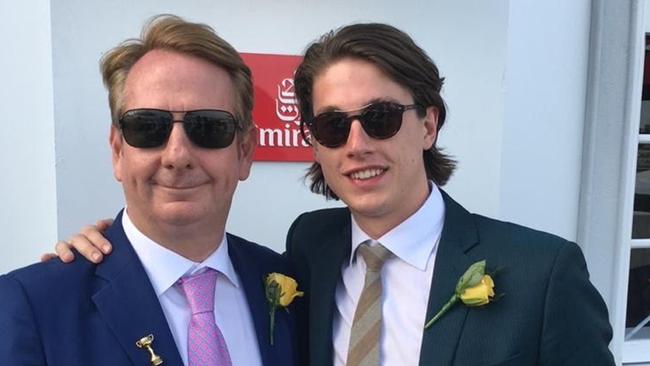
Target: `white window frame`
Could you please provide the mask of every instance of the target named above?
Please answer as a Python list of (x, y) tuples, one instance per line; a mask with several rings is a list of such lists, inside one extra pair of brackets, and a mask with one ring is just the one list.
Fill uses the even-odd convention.
[(650, 1), (638, 0), (611, 1), (607, 0), (593, 0), (592, 3), (585, 127), (584, 131), (578, 238), (589, 264), (592, 280), (603, 296), (608, 305), (613, 331), (613, 339), (610, 347), (618, 364), (650, 365), (650, 339), (625, 341), (625, 324), (630, 257), (632, 248), (650, 248), (650, 239), (631, 240), (636, 167), (639, 142), (650, 140), (650, 135), (639, 135), (641, 101), (646, 32), (650, 33)]
[[(636, 7), (641, 19), (636, 26), (631, 28), (634, 45), (637, 51), (633, 55), (638, 60), (633, 60), (632, 80), (633, 100), (632, 107), (638, 112), (629, 115), (634, 119), (630, 120), (628, 135), (630, 141), (629, 152), (625, 163), (626, 171), (624, 176), (625, 188), (625, 202), (624, 207), (626, 214), (623, 215), (623, 227), (630, 229), (621, 231), (625, 235), (623, 243), (628, 243), (619, 248), (622, 252), (620, 256), (622, 265), (619, 269), (619, 283), (625, 285), (618, 288), (621, 299), (627, 299), (630, 261), (631, 254), (633, 249), (650, 249), (650, 239), (632, 239), (631, 230), (633, 223), (633, 209), (636, 184), (635, 176), (638, 160), (638, 145), (650, 143), (650, 134), (639, 134), (639, 129), (641, 117), (640, 113), (642, 100), (641, 95), (646, 45), (646, 35), (650, 33), (650, 1), (644, 1)], [(623, 340), (622, 358), (623, 364), (646, 362), (646, 365), (650, 365), (650, 338)], [(625, 308), (620, 311), (624, 328), (624, 319), (627, 302)]]
[[(620, 246), (621, 256), (621, 264), (619, 272), (619, 286), (617, 290), (620, 299), (627, 299), (629, 272), (631, 251), (634, 249), (650, 249), (650, 239), (631, 239), (631, 229), (633, 220), (633, 204), (635, 188), (635, 178), (638, 149), (639, 144), (650, 143), (650, 135), (646, 134), (638, 134), (638, 124), (635, 142), (636, 146), (631, 148), (631, 153), (629, 157), (632, 161), (627, 164), (626, 185), (626, 193), (630, 196), (626, 201), (629, 215), (624, 215), (624, 227), (629, 227), (630, 230), (621, 230), (628, 233), (627, 240), (620, 242), (628, 244)], [(646, 365), (650, 365), (650, 338), (636, 339), (626, 340), (624, 336), (622, 350), (622, 358), (623, 364), (631, 364), (638, 365), (642, 362)], [(625, 330), (625, 312), (627, 308), (627, 303), (623, 300), (625, 307), (619, 309), (618, 317), (623, 317), (619, 320), (622, 324), (615, 324)], [(645, 24), (650, 26), (650, 12), (645, 11)], [(646, 29), (643, 36), (644, 50), (645, 48), (645, 32), (650, 32)]]

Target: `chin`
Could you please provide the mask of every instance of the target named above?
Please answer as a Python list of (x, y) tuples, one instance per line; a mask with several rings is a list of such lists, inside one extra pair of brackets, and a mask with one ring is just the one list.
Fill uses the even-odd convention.
[(185, 202), (169, 204), (158, 210), (157, 216), (164, 222), (171, 224), (177, 225), (190, 224), (199, 221), (207, 216), (208, 213), (203, 209), (195, 204), (192, 204)]
[(383, 200), (373, 195), (368, 195), (364, 197), (354, 197), (351, 199), (343, 199), (342, 197), (343, 202), (347, 205), (351, 212), (360, 215), (368, 217), (375, 217), (380, 216), (384, 210), (385, 205)]

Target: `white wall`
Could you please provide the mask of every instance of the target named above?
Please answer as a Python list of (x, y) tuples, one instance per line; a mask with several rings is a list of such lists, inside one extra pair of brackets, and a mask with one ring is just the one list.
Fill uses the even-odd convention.
[[(167, 1), (131, 1), (91, 2), (80, 0), (52, 2), (56, 131), (59, 166), (57, 170), (59, 233), (63, 238), (76, 231), (81, 225), (102, 217), (113, 216), (123, 203), (120, 188), (112, 179), (107, 141), (110, 115), (98, 71), (98, 60), (103, 52), (126, 38), (138, 35), (143, 22), (154, 14), (168, 12), (211, 25), (241, 52), (300, 54), (308, 43), (331, 28), (357, 21), (379, 21), (394, 24), (408, 32), (427, 50), (439, 65), (448, 82), (444, 90), (450, 110), (449, 127), (444, 129), (441, 141), (461, 162), (458, 174), (449, 189), (472, 204), (473, 208), (489, 214), (498, 214), (500, 150), (504, 100), (501, 85), (505, 62), (507, 15), (507, 2), (465, 1), (457, 4), (445, 1), (355, 1), (304, 2), (300, 1), (244, 1), (240, 2), (206, 1), (177, 2)], [(229, 231), (266, 244), (279, 251), (283, 249), (286, 230), (299, 212), (333, 204), (309, 192), (301, 178), (308, 165), (295, 163), (255, 163), (251, 178), (240, 185), (230, 216)], [(476, 176), (481, 177), (481, 190), (476, 190)]]
[(501, 205), (499, 214), (501, 218), (555, 233), (571, 240), (576, 240), (580, 183), (583, 125), (584, 127), (590, 20), (590, 0), (568, 1), (550, 1), (518, 0), (510, 2), (508, 33), (508, 50), (503, 87), (505, 91), (505, 118), (503, 129), (501, 179)]
[[(442, 130), (440, 142), (460, 163), (446, 190), (472, 211), (525, 223), (573, 238), (575, 229), (582, 118), (584, 107), (584, 73), (588, 8), (585, 1), (568, 3), (558, 0), (546, 3), (472, 0), (454, 1), (386, 0), (332, 1), (324, 2), (291, 0), (230, 2), (211, 0), (179, 1), (164, 0), (93, 2), (78, 0), (51, 1), (51, 29), (52, 71), (39, 65), (49, 58), (33, 57), (28, 50), (15, 50), (21, 57), (10, 78), (33, 79), (39, 88), (54, 88), (53, 107), (51, 95), (34, 95), (32, 87), (13, 99), (11, 107), (38, 98), (36, 108), (51, 129), (54, 119), (56, 144), (56, 184), (53, 180), (52, 135), (47, 136), (38, 146), (47, 148), (51, 155), (35, 169), (32, 160), (28, 166), (12, 158), (5, 164), (19, 178), (2, 183), (23, 196), (14, 195), (4, 211), (6, 225), (18, 227), (12, 239), (17, 245), (0, 247), (0, 271), (38, 259), (36, 253), (52, 246), (57, 237), (64, 238), (97, 218), (113, 216), (123, 203), (121, 187), (113, 181), (107, 138), (110, 121), (106, 97), (99, 75), (98, 61), (103, 52), (129, 37), (137, 36), (144, 21), (155, 13), (175, 13), (190, 20), (208, 23), (242, 52), (301, 54), (307, 43), (331, 28), (357, 21), (385, 21), (406, 30), (434, 58), (447, 82), (443, 90), (449, 109), (447, 125)], [(308, 164), (286, 163), (255, 163), (252, 176), (239, 187), (229, 221), (229, 230), (282, 251), (287, 226), (299, 212), (334, 204), (308, 192), (300, 179)], [(50, 200), (50, 210), (43, 210), (24, 181), (32, 179), (36, 171), (50, 179), (38, 178), (44, 196)], [(38, 208), (39, 218), (29, 217), (10, 220), (21, 207), (30, 212)], [(32, 43), (37, 50), (50, 49), (50, 35)], [(551, 99), (560, 112), (554, 115), (537, 102)], [(5, 260), (16, 246), (21, 260)], [(12, 19), (31, 19), (36, 15), (25, 11)], [(34, 239), (31, 227), (37, 222), (41, 236)], [(22, 156), (31, 150), (16, 140)], [(11, 10), (21, 7), (11, 2)], [(48, 231), (39, 228), (52, 224)], [(0, 37), (11, 38), (6, 31)], [(555, 206), (541, 205), (552, 201)]]
[(2, 55), (0, 59), (0, 109), (2, 113), (3, 124), (1, 137), (2, 145), (0, 164), (4, 172), (0, 185), (0, 199), (4, 208), (0, 211), (0, 229), (2, 236), (0, 247), (0, 273), (33, 261), (47, 248), (52, 246), (51, 242), (57, 235), (56, 195), (54, 145), (54, 123), (52, 111), (52, 67), (50, 21), (50, 5), (48, 0), (35, 0), (28, 2), (0, 1), (0, 12), (3, 16), (0, 25), (0, 42), (2, 46)]

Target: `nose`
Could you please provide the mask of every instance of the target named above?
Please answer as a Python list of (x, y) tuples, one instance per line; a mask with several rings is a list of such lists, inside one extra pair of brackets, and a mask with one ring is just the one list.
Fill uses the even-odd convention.
[(368, 154), (372, 149), (372, 145), (371, 138), (367, 134), (363, 128), (359, 120), (356, 119), (351, 122), (350, 130), (345, 147), (347, 151), (348, 156), (360, 156)]
[(192, 156), (192, 143), (187, 136), (183, 128), (182, 123), (173, 123), (172, 130), (168, 140), (163, 150), (161, 158), (162, 160), (162, 164), (165, 168), (172, 169), (189, 169), (193, 167)]

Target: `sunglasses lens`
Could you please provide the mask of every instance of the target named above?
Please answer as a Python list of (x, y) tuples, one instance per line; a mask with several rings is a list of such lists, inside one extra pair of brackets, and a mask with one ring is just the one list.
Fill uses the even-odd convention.
[(378, 139), (386, 139), (395, 135), (401, 127), (403, 110), (400, 105), (392, 103), (377, 103), (369, 106), (363, 111), (361, 117), (363, 128), (369, 136)]
[(168, 112), (156, 110), (146, 110), (143, 109), (127, 111), (120, 120), (120, 124), (124, 138), (129, 145), (139, 148), (148, 148), (157, 147), (163, 145), (169, 136), (172, 124), (172, 115)]
[(311, 127), (311, 132), (314, 137), (321, 145), (332, 148), (345, 144), (349, 133), (351, 121), (349, 121), (346, 114), (341, 112), (326, 112), (317, 116), (312, 120)]
[(196, 145), (203, 148), (223, 148), (227, 147), (233, 142), (236, 132), (237, 124), (233, 115), (226, 111), (210, 110), (199, 110), (189, 112), (185, 115), (184, 122), (185, 131), (190, 140)]

